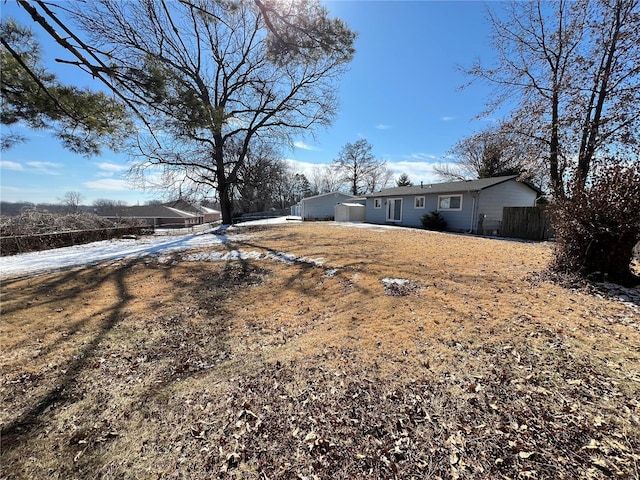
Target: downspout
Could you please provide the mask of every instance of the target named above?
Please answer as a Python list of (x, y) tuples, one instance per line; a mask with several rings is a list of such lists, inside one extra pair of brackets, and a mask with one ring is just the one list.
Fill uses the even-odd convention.
[[(467, 191), (471, 196), (473, 200), (472, 210), (471, 215), (469, 232), (467, 233), (473, 233), (474, 221), (476, 217), (477, 202), (477, 198), (471, 191)], [(479, 198), (480, 191), (478, 191), (474, 193), (476, 193)]]

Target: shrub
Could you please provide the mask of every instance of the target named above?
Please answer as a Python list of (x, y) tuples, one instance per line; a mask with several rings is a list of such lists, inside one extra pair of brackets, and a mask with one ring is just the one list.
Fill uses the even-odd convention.
[(110, 220), (92, 213), (75, 213), (71, 214), (61, 213), (51, 213), (46, 211), (26, 210), (18, 215), (4, 219), (0, 227), (0, 234), (3, 236), (30, 235), (72, 231), (101, 229), (124, 225), (129, 226), (137, 226), (136, 222), (129, 219), (118, 221)]
[(591, 184), (568, 198), (555, 202), (551, 211), (556, 240), (555, 258), (551, 268), (558, 273), (570, 274), (627, 284), (637, 283), (638, 279), (631, 272), (630, 265), (633, 258), (633, 250), (640, 237), (640, 165), (616, 165), (602, 168), (595, 172)]
[(430, 230), (441, 231), (445, 230), (447, 225), (446, 221), (439, 212), (433, 211), (424, 215), (423, 215), (421, 220), (423, 228)]

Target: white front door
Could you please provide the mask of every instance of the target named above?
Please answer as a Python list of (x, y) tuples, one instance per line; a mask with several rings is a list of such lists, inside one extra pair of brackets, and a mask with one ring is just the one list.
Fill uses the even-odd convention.
[(387, 202), (387, 216), (386, 220), (390, 222), (401, 222), (402, 218), (402, 201), (401, 197), (396, 199), (389, 199)]

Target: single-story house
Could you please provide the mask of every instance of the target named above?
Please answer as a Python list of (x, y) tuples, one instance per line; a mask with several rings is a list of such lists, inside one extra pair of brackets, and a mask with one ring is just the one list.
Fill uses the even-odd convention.
[(420, 227), (423, 215), (435, 211), (439, 212), (447, 223), (447, 230), (483, 233), (498, 233), (501, 227), (503, 207), (522, 207), (535, 206), (537, 200), (543, 193), (540, 189), (526, 182), (519, 180), (517, 175), (471, 180), (390, 188), (366, 196), (366, 221), (370, 223)]
[(358, 199), (356, 196), (340, 192), (330, 192), (302, 199), (298, 204), (292, 207), (292, 215), (299, 216), (304, 220), (333, 220), (335, 217), (335, 208), (336, 204), (353, 202)]
[(166, 206), (185, 212), (192, 213), (203, 217), (201, 223), (213, 223), (221, 220), (221, 212), (212, 208), (201, 205), (196, 203), (192, 203), (182, 199), (180, 199), (175, 201), (163, 204)]
[[(118, 207), (106, 211), (100, 212), (99, 215), (110, 219), (135, 219), (144, 222), (157, 228), (165, 227), (172, 228), (177, 228), (190, 227), (201, 224), (214, 222), (220, 220), (220, 212), (209, 208), (193, 204), (189, 204), (188, 211), (171, 206), (174, 202), (169, 204), (159, 205), (133, 206)], [(184, 207), (186, 205), (178, 205)]]

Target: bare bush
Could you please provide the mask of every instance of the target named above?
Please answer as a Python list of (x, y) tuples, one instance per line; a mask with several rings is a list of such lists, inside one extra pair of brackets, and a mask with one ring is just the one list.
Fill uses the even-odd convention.
[(634, 248), (640, 239), (640, 165), (617, 165), (603, 167), (594, 178), (593, 183), (583, 190), (579, 190), (572, 196), (556, 202), (552, 210), (554, 227), (557, 241), (556, 257), (552, 267), (557, 272), (584, 275), (628, 284), (638, 282), (630, 269)]
[(136, 226), (130, 219), (121, 219), (117, 221), (111, 220), (92, 213), (77, 213), (69, 214), (53, 213), (45, 211), (27, 210), (14, 217), (7, 217), (0, 227), (0, 235), (5, 236), (32, 235), (73, 231), (80, 230), (90, 230), (114, 227), (119, 226)]

